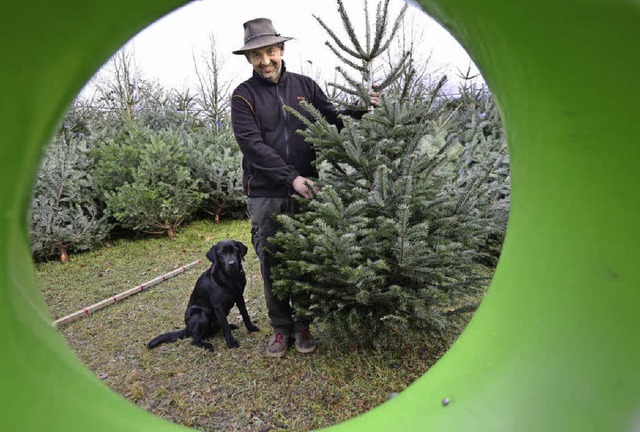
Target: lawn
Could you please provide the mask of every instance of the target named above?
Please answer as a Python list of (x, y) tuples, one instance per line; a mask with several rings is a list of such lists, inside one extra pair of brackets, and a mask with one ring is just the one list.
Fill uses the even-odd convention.
[[(411, 342), (385, 351), (365, 351), (339, 345), (323, 337), (322, 331), (315, 331), (320, 345), (315, 353), (304, 355), (292, 349), (281, 359), (266, 357), (265, 350), (270, 334), (258, 262), (250, 242), (248, 221), (229, 221), (217, 224), (207, 221), (196, 221), (179, 231), (177, 239), (157, 238), (138, 240), (120, 240), (98, 250), (72, 256), (69, 263), (48, 262), (36, 264), (36, 277), (54, 320), (199, 259), (204, 261), (185, 273), (60, 328), (70, 347), (95, 375), (114, 390), (141, 407), (171, 421), (205, 431), (302, 431), (319, 429), (356, 416), (386, 401), (392, 393), (403, 391), (441, 357), (470, 318), (470, 313), (460, 314), (457, 321), (443, 334), (417, 334)], [(220, 334), (210, 340), (216, 350), (212, 353), (193, 347), (187, 339), (149, 350), (144, 345), (158, 334), (182, 328), (184, 310), (195, 280), (209, 266), (204, 254), (217, 241), (231, 238), (242, 241), (250, 248), (245, 264), (248, 281), (245, 297), (251, 318), (262, 332), (247, 333), (236, 308), (231, 311), (229, 321), (240, 325), (234, 334), (241, 347), (228, 350)]]

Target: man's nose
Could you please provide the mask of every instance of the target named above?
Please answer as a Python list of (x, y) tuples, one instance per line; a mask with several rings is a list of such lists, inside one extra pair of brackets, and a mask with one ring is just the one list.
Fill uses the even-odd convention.
[(265, 55), (262, 56), (261, 60), (261, 64), (266, 65), (270, 64), (270, 60), (269, 56), (265, 54)]

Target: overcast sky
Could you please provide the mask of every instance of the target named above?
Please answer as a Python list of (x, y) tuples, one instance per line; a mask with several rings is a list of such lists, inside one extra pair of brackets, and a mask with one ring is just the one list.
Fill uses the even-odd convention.
[[(181, 89), (192, 84), (195, 80), (194, 54), (198, 59), (208, 48), (210, 34), (215, 37), (219, 55), (223, 58), (227, 77), (238, 84), (251, 75), (251, 68), (245, 58), (230, 52), (243, 46), (243, 22), (258, 17), (271, 18), (279, 34), (296, 38), (286, 44), (284, 58), (290, 70), (305, 73), (319, 80), (331, 79), (336, 62), (335, 57), (324, 44), (329, 38), (312, 15), (317, 15), (339, 35), (343, 35), (347, 39), (340, 20), (336, 0), (272, 0), (268, 2), (257, 0), (222, 1), (218, 0), (196, 0), (157, 21), (136, 35), (127, 45), (133, 52), (136, 65), (146, 79), (157, 80), (164, 86)], [(465, 70), (470, 66), (477, 72), (471, 60), (465, 51), (450, 34), (415, 6), (411, 5), (405, 19), (405, 26), (414, 28), (420, 42), (417, 47), (424, 61), (430, 57), (429, 70), (443, 72), (453, 79), (459, 70)], [(357, 31), (364, 28), (364, 0), (344, 0), (344, 5)], [(404, 4), (402, 0), (390, 0), (390, 14), (393, 20)], [(369, 0), (370, 20), (374, 21), (377, 1)]]

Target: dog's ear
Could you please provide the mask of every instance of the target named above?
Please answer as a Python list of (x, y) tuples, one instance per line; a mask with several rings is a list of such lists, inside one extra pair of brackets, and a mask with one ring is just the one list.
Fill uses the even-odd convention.
[(248, 249), (246, 245), (239, 241), (235, 241), (236, 245), (239, 249), (242, 257), (244, 258), (248, 252)]
[(216, 249), (216, 245), (213, 245), (210, 249), (206, 254), (206, 256), (214, 265), (216, 264), (217, 256)]

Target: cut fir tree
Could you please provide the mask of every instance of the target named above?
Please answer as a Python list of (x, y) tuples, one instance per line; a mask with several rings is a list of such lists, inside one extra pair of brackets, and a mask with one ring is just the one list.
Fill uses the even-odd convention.
[(344, 118), (345, 127), (339, 131), (307, 105), (314, 118), (312, 123), (290, 109), (308, 128), (300, 132), (315, 148), (320, 176), (316, 183), (320, 190), (311, 201), (299, 200), (301, 210), (297, 214), (279, 217), (282, 227), (272, 241), (279, 263), (273, 270), (274, 292), (293, 299), (295, 314), (316, 320), (331, 338), (362, 346), (382, 346), (415, 332), (442, 330), (455, 311), (469, 310), (469, 297), (474, 307), (486, 281), (485, 272), (479, 272), (478, 258), (483, 255), (488, 236), (496, 233), (505, 196), (508, 174), (505, 170), (506, 146), (503, 139), (479, 139), (479, 129), (467, 126), (468, 119), (478, 117), (474, 98), (446, 100), (441, 94), (446, 76), (431, 87), (420, 75), (411, 51), (402, 52), (395, 64), (380, 62), (382, 54), (391, 59), (388, 50), (403, 21), (406, 5), (393, 20), (389, 19), (389, 0), (378, 2), (373, 27), (369, 19), (368, 4), (365, 0), (365, 40), (359, 39), (342, 2), (338, 0), (338, 9), (347, 38), (340, 37), (318, 19), (332, 41), (326, 44), (344, 65), (354, 70), (359, 79), (338, 68), (345, 84), (330, 84), (340, 92), (335, 101), (348, 108), (358, 99), (368, 103), (368, 93), (373, 87), (384, 92), (381, 105), (358, 121)]
[(278, 295), (288, 295), (297, 300), (294, 305), (296, 314), (314, 319), (333, 337), (363, 346), (378, 345), (391, 335), (400, 336), (410, 329), (430, 331), (444, 328), (446, 317), (443, 311), (484, 286), (486, 278), (477, 272), (476, 260), (493, 224), (485, 207), (492, 204), (486, 200), (487, 184), (480, 181), (493, 167), (492, 163), (477, 163), (473, 172), (458, 169), (462, 162), (463, 147), (458, 140), (448, 139), (450, 112), (445, 105), (434, 106), (434, 98), (409, 102), (383, 98), (381, 106), (360, 121), (345, 120), (345, 128), (339, 132), (314, 112), (315, 122), (306, 121), (308, 129), (300, 133), (314, 145), (321, 174), (317, 184), (321, 188), (311, 201), (299, 200), (304, 209), (294, 216), (280, 216), (282, 228), (273, 240), (280, 264), (273, 269), (274, 289)]

